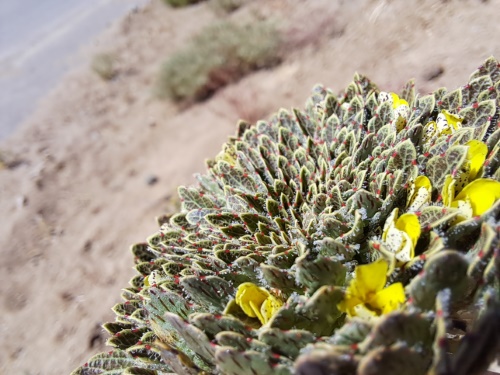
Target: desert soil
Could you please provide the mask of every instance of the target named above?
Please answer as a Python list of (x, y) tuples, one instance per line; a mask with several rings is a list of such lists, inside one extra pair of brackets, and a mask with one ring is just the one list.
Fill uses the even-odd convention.
[(194, 183), (193, 172), (204, 172), (204, 159), (215, 155), (227, 137), (234, 133), (237, 120), (242, 117), (253, 122), (280, 108), (301, 107), (315, 83), (321, 83), (339, 92), (349, 83), (355, 71), (367, 75), (383, 90), (399, 91), (408, 79), (416, 78), (418, 92), (425, 93), (442, 86), (452, 89), (467, 82), (469, 74), (491, 54), (500, 59), (500, 0), (399, 1), (367, 0), (338, 1), (324, 0), (254, 0), (228, 18), (269, 17), (279, 25), (286, 46), (282, 64), (273, 69), (257, 72), (219, 91), (207, 101), (183, 109), (152, 94), (160, 64), (204, 26), (220, 18), (207, 3), (181, 9), (170, 9), (158, 0), (152, 0), (147, 6), (127, 15), (85, 50), (89, 57), (101, 51), (115, 56), (118, 75), (113, 81), (103, 81), (87, 66), (79, 67), (64, 77), (17, 132), (0, 144), (4, 167), (0, 172), (0, 342), (0, 374), (50, 375), (67, 374), (95, 353), (106, 350), (100, 324), (113, 319), (112, 306), (120, 301), (120, 291), (134, 274), (130, 245), (144, 240), (157, 229), (155, 217), (176, 208), (176, 186)]
[(72, 69), (82, 56), (75, 52), (79, 46), (96, 41), (95, 37), (105, 30), (111, 22), (120, 18), (133, 8), (145, 4), (148, 0), (71, 0), (7, 0), (0, 2), (0, 139), (5, 138), (18, 127), (19, 123), (28, 118), (35, 107), (38, 100), (46, 94), (62, 76)]

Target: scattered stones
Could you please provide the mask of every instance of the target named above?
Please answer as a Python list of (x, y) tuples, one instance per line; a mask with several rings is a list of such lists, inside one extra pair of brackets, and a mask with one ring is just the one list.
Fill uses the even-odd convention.
[(151, 175), (147, 177), (146, 180), (147, 185), (152, 186), (156, 184), (159, 180), (159, 178), (155, 175)]

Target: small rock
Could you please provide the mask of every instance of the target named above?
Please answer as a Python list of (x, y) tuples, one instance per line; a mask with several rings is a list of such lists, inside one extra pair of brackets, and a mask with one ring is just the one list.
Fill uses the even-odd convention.
[(163, 224), (168, 223), (172, 215), (165, 214), (156, 218), (158, 225), (159, 226), (161, 227)]
[(87, 240), (84, 245), (83, 247), (83, 251), (84, 253), (88, 253), (92, 248), (92, 242), (91, 240)]
[(154, 175), (151, 175), (147, 177), (146, 180), (147, 185), (151, 186), (156, 184), (158, 181), (158, 177)]
[(102, 334), (102, 329), (100, 324), (96, 324), (90, 335), (88, 345), (89, 349), (92, 349), (96, 347), (100, 347), (100, 346), (104, 345), (105, 340)]
[(60, 293), (60, 297), (63, 301), (67, 302), (71, 302), (73, 301), (75, 297), (72, 293), (68, 291), (65, 291)]
[(35, 184), (38, 190), (42, 190), (44, 186), (44, 182), (42, 178), (38, 178), (35, 182)]
[(23, 195), (16, 197), (16, 206), (20, 209), (26, 206), (27, 206), (28, 202), (28, 198), (24, 195)]
[(428, 81), (431, 81), (436, 79), (441, 76), (444, 72), (444, 68), (441, 66), (437, 66), (439, 67), (434, 67), (428, 70), (424, 75), (424, 79)]

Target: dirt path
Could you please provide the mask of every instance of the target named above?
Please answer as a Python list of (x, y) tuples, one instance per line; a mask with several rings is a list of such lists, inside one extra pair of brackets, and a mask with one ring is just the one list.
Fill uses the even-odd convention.
[(117, 59), (119, 76), (111, 82), (104, 82), (86, 68), (70, 73), (41, 105), (21, 130), (0, 145), (0, 149), (12, 163), (11, 167), (0, 171), (0, 257), (0, 341), (4, 349), (0, 353), (0, 374), (66, 374), (104, 347), (98, 324), (114, 318), (110, 308), (119, 301), (119, 292), (134, 273), (128, 245), (143, 240), (157, 229), (154, 218), (175, 206), (175, 187), (193, 182), (192, 173), (204, 171), (203, 160), (216, 154), (225, 138), (233, 133), (238, 117), (255, 120), (281, 107), (301, 106), (313, 85), (319, 81), (338, 91), (349, 83), (355, 70), (366, 74), (384, 90), (398, 90), (406, 80), (415, 76), (419, 91), (426, 92), (445, 84), (451, 88), (465, 83), (469, 73), (489, 55), (500, 57), (500, 24), (493, 15), (499, 12), (500, 0), (480, 1), (422, 1), (410, 8), (405, 1), (364, 1), (338, 2), (333, 6), (331, 0), (256, 0), (232, 18), (253, 14), (275, 17), (283, 29), (289, 52), (283, 64), (272, 70), (258, 72), (221, 91), (210, 100), (182, 111), (170, 103), (155, 100), (151, 92), (160, 63), (193, 34), (216, 17), (206, 4), (173, 11), (157, 0), (142, 10), (127, 17), (100, 39), (98, 50), (114, 53)]
[(88, 65), (88, 57), (81, 53), (77, 53), (79, 48), (96, 40), (96, 36), (111, 23), (137, 7), (145, 4), (148, 0), (96, 0), (91, 2), (84, 0), (65, 1), (61, 0), (24, 0), (20, 1), (1, 1), (0, 6), (0, 139), (12, 133), (35, 108), (38, 100), (49, 92), (63, 75), (76, 66)]

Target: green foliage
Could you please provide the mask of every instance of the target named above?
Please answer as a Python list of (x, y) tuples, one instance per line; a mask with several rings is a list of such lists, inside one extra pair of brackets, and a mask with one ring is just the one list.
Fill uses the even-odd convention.
[[(107, 343), (116, 349), (111, 353), (98, 355), (72, 374), (163, 374), (172, 370), (179, 374), (377, 374), (457, 374), (482, 373), (498, 351), (500, 304), (500, 194), (489, 196), (492, 190), (453, 203), (457, 196), (453, 189), (445, 189), (450, 180), (463, 181), (472, 167), (469, 140), (479, 140), (488, 149), (472, 183), (486, 183), (491, 189), (500, 187), (498, 151), (500, 136), (497, 101), (500, 93), (500, 65), (492, 57), (472, 75), (469, 84), (449, 93), (443, 88), (429, 95), (417, 97), (411, 81), (399, 96), (408, 107), (407, 112), (392, 103), (366, 77), (356, 74), (352, 83), (338, 95), (318, 85), (303, 110), (279, 111), (268, 121), (259, 121), (255, 126), (240, 122), (238, 132), (208, 164), (208, 173), (196, 176), (199, 185), (179, 188), (181, 211), (161, 222), (161, 228), (144, 243), (132, 246), (138, 274), (122, 294), (125, 302), (115, 305), (116, 321), (103, 326), (112, 336)], [(347, 316), (343, 304), (352, 301), (352, 283), (361, 297), (363, 288), (383, 299), (397, 286), (406, 302), (386, 312), (378, 311), (367, 301), (360, 313)], [(407, 242), (408, 260), (395, 259), (402, 228), (411, 221), (397, 220), (398, 212), (418, 220)], [(417, 208), (411, 208), (417, 177), (427, 175), (430, 181)], [(444, 110), (463, 120), (452, 130), (438, 117)], [(487, 203), (486, 210), (467, 216), (471, 204)], [(383, 275), (365, 274), (360, 269), (374, 269), (383, 264)], [(459, 342), (454, 351), (447, 340), (452, 329)], [(462, 311), (476, 312), (462, 320)], [(414, 249), (408, 241), (416, 231)], [(382, 280), (382, 285), (371, 285), (375, 279)], [(440, 129), (431, 127), (440, 120)]]
[(115, 58), (111, 55), (107, 53), (101, 53), (94, 56), (92, 60), (91, 65), (92, 70), (104, 80), (110, 80), (114, 78), (117, 74)]
[(183, 7), (198, 3), (203, 1), (205, 0), (163, 0), (166, 4), (171, 6), (174, 7)]
[(250, 24), (242, 25), (226, 21), (223, 21), (206, 27), (182, 50), (171, 56), (161, 69), (157, 91), (160, 96), (172, 98), (177, 101), (190, 100), (201, 100), (208, 97), (220, 88), (239, 79), (253, 70), (269, 67), (279, 62), (279, 41), (278, 34), (274, 27), (268, 22), (254, 22)]
[(220, 11), (226, 13), (230, 13), (238, 9), (250, 1), (248, 0), (211, 0), (210, 4), (216, 11)]

